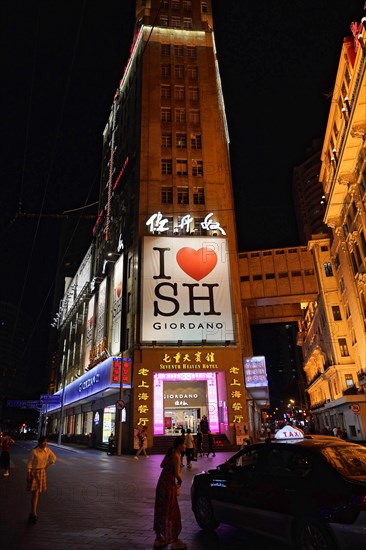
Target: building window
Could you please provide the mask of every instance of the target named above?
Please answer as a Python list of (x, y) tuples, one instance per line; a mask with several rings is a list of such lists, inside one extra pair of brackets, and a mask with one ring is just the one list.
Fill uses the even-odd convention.
[(171, 109), (165, 107), (161, 109), (161, 121), (165, 123), (167, 123), (171, 122)]
[(340, 289), (342, 293), (344, 292), (345, 288), (345, 286), (343, 278), (341, 277), (339, 282), (340, 284)]
[(172, 136), (171, 132), (164, 132), (162, 135), (162, 148), (171, 148), (172, 146)]
[(187, 66), (187, 70), (188, 78), (191, 80), (197, 80), (198, 76), (198, 68), (195, 66), (189, 66), (188, 68)]
[(273, 273), (266, 273), (265, 276), (266, 279), (269, 280), (271, 279), (275, 279), (275, 274)]
[(345, 309), (346, 319), (350, 319), (348, 318), (352, 315), (351, 314), (348, 302), (347, 301), (344, 305)]
[(205, 199), (204, 188), (202, 187), (194, 187), (193, 190), (193, 204), (204, 205), (205, 203)]
[(192, 29), (193, 25), (192, 24), (192, 18), (184, 17), (183, 20), (183, 28), (186, 29)]
[(187, 159), (177, 159), (176, 162), (176, 174), (182, 176), (187, 176), (188, 174), (188, 163)]
[(133, 256), (130, 256), (128, 259), (128, 271), (127, 269), (128, 274), (128, 278), (130, 278), (132, 274), (132, 268)]
[(202, 13), (208, 13), (208, 9), (207, 2), (201, 2), (201, 9)]
[(306, 269), (304, 272), (305, 276), (313, 276), (314, 274), (314, 270), (312, 269)]
[(347, 388), (352, 387), (354, 384), (354, 382), (352, 374), (345, 374), (345, 380)]
[(183, 9), (186, 11), (191, 11), (192, 9), (192, 1), (190, 0), (183, 0)]
[(177, 10), (181, 9), (180, 8), (180, 0), (172, 0), (172, 9)]
[(348, 86), (351, 80), (351, 77), (348, 69), (346, 66), (345, 71), (345, 79)]
[(173, 202), (173, 188), (171, 187), (162, 187), (161, 192), (161, 202), (165, 204), (172, 204)]
[(168, 17), (165, 15), (161, 15), (160, 18), (160, 26), (163, 27), (168, 27)]
[(339, 346), (340, 350), (340, 353), (342, 357), (348, 357), (349, 355), (349, 353), (346, 338), (339, 338), (338, 341)]
[(358, 268), (356, 260), (353, 252), (350, 253), (350, 254), (352, 266), (354, 275), (358, 272)]
[(171, 69), (170, 65), (161, 65), (161, 76), (164, 77), (170, 77), (171, 73)]
[(127, 297), (127, 312), (130, 312), (131, 310), (131, 301), (132, 299), (131, 292), (128, 292)]
[(242, 282), (246, 282), (250, 280), (248, 275), (243, 275), (245, 276), (241, 276), (240, 279)]
[(177, 190), (177, 194), (178, 204), (189, 204), (189, 192), (188, 187), (178, 187)]
[(197, 56), (197, 51), (195, 46), (187, 46), (186, 50), (187, 52), (187, 57), (194, 58), (198, 57)]
[(161, 3), (161, 8), (163, 9), (167, 9), (169, 8), (169, 4), (168, 0), (162, 0)]
[(199, 99), (199, 91), (198, 87), (189, 87), (188, 94), (189, 100), (194, 101), (198, 101)]
[(166, 57), (170, 56), (171, 49), (170, 48), (170, 44), (161, 44), (161, 55), (162, 57)]
[(162, 174), (165, 175), (171, 175), (172, 173), (172, 159), (162, 159), (161, 162), (162, 170)]
[(253, 275), (253, 281), (257, 281), (262, 280), (262, 274), (257, 274)]
[(175, 122), (178, 123), (185, 123), (186, 121), (186, 113), (185, 109), (181, 108), (177, 108), (176, 110), (175, 108)]
[(202, 149), (202, 138), (201, 134), (191, 134), (191, 148), (195, 150), (199, 150)]
[(181, 21), (180, 17), (174, 16), (172, 16), (172, 27), (175, 28), (180, 28), (181, 26)]
[(182, 85), (178, 86), (175, 86), (175, 99), (178, 100), (184, 100), (185, 98), (185, 90), (184, 86), (180, 86)]
[(190, 123), (197, 125), (201, 124), (200, 123), (200, 111), (195, 109), (196, 110), (192, 110), (192, 108), (189, 112), (189, 119)]
[(357, 261), (357, 265), (358, 267), (361, 266), (362, 262), (362, 261), (359, 248), (358, 243), (355, 243), (354, 246), (355, 257)]
[(203, 160), (193, 159), (192, 162), (192, 176), (202, 176), (203, 174)]
[(186, 133), (182, 132), (178, 132), (180, 133), (176, 133), (176, 147), (179, 148), (184, 148), (184, 150), (187, 146), (187, 137)]
[(333, 276), (333, 272), (331, 262), (324, 262), (324, 269), (326, 277), (330, 277)]
[(284, 250), (276, 250), (275, 253), (276, 255), (280, 255), (284, 254)]
[(175, 45), (174, 48), (174, 52), (176, 57), (183, 57), (184, 55), (184, 50), (183, 45)]
[(332, 307), (333, 319), (336, 321), (342, 320), (340, 309), (341, 308), (337, 305), (333, 306)]
[(278, 276), (279, 279), (284, 278), (288, 278), (288, 272), (280, 272), (279, 271)]
[(161, 88), (161, 98), (164, 99), (170, 99), (171, 97), (171, 89), (170, 85), (162, 85)]
[(365, 238), (364, 233), (362, 230), (360, 233), (360, 241), (362, 249), (363, 256), (365, 257), (366, 255), (366, 242)]
[(184, 78), (184, 65), (175, 65), (174, 69), (175, 77), (178, 78)]
[(292, 277), (300, 277), (301, 275), (301, 271), (292, 271), (291, 273)]
[(272, 251), (263, 251), (263, 256), (270, 256), (272, 255)]

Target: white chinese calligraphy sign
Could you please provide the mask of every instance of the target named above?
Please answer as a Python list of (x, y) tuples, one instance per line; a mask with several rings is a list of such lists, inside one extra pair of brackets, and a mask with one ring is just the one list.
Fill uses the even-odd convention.
[(226, 238), (191, 237), (185, 238), (163, 237), (144, 237), (143, 256), (142, 292), (143, 290), (141, 338), (141, 342), (174, 343), (181, 341), (186, 343), (203, 342), (221, 344), (228, 340), (235, 341), (231, 299), (229, 264)]

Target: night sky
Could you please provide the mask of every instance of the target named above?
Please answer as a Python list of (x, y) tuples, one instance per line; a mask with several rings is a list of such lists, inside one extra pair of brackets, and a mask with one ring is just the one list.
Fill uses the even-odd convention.
[[(98, 201), (98, 196), (103, 132), (113, 98), (128, 57), (133, 34), (134, 0), (75, 0), (63, 1), (3, 0), (2, 5), (2, 99), (0, 103), (2, 128), (1, 159), (1, 289), (0, 300), (7, 301), (31, 315), (34, 327), (30, 336), (30, 345), (46, 343), (50, 320), (54, 314), (52, 301), (61, 222), (58, 217), (46, 218)], [(350, 34), (350, 23), (364, 17), (364, 0), (214, 0), (214, 27), (231, 143), (232, 174), (237, 211), (237, 225), (240, 251), (299, 244), (292, 201), (292, 167), (303, 160), (312, 140), (323, 136), (330, 104), (329, 93), (333, 88), (343, 37)], [(36, 217), (17, 215), (18, 210)]]

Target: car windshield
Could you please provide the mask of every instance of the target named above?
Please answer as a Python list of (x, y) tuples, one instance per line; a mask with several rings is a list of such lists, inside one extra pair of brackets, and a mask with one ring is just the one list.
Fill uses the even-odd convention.
[(359, 446), (353, 446), (343, 445), (341, 446), (331, 446), (322, 448), (321, 452), (331, 466), (339, 472), (343, 476), (353, 478), (359, 477), (366, 479), (366, 448)]

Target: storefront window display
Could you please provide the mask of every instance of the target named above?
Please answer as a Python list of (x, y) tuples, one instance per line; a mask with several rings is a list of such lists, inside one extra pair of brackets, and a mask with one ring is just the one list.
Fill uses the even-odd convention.
[(198, 423), (204, 414), (208, 416), (210, 428), (215, 433), (219, 432), (219, 408), (216, 373), (209, 372), (205, 373), (176, 373), (154, 373), (154, 435), (161, 435), (179, 432), (183, 428), (190, 428), (195, 434)]
[(115, 414), (116, 410), (115, 406), (109, 406), (104, 408), (103, 417), (102, 440), (103, 443), (108, 443), (108, 439), (111, 433), (116, 434), (115, 427)]

